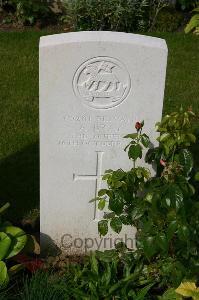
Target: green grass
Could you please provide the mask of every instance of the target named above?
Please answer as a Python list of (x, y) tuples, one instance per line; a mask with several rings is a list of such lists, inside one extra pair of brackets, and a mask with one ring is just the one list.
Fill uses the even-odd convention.
[(170, 33), (165, 33), (157, 36), (166, 39), (169, 51), (168, 58), (167, 76), (166, 83), (165, 95), (164, 104), (164, 113), (172, 112), (177, 109), (182, 105), (185, 108), (192, 106), (194, 111), (198, 113), (199, 111), (199, 37), (192, 35), (186, 35), (181, 33), (175, 34)]
[[(14, 220), (19, 219), (26, 214), (32, 209), (39, 206), (39, 153), (38, 149), (39, 141), (38, 118), (38, 49), (39, 37), (45, 33), (33, 32), (12, 32), (8, 33), (4, 32), (0, 32), (0, 205), (6, 201), (10, 201), (12, 205), (9, 215)], [(199, 112), (199, 37), (191, 35), (185, 35), (181, 33), (167, 33), (157, 34), (154, 35), (166, 39), (168, 45), (169, 51), (167, 75), (164, 108), (164, 113), (178, 109), (182, 105), (186, 107), (191, 105), (196, 112)]]

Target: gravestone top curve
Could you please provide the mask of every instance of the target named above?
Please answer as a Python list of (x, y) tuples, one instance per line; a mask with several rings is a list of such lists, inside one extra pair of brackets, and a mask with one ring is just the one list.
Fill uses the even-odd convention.
[(166, 42), (164, 39), (136, 34), (120, 32), (102, 31), (83, 31), (79, 32), (74, 32), (58, 34), (44, 36), (40, 38), (40, 47), (45, 47), (54, 46), (67, 43), (71, 43), (94, 42), (99, 41), (106, 42), (112, 42), (121, 44), (124, 43), (134, 44), (139, 43), (140, 46), (152, 47), (163, 49), (167, 51), (167, 47)]

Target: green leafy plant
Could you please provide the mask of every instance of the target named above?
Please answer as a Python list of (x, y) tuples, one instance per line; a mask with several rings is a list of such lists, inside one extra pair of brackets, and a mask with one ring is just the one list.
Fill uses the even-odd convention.
[(27, 22), (31, 25), (33, 25), (35, 23), (36, 19), (43, 17), (45, 18), (49, 13), (49, 8), (47, 5), (47, 1), (46, 3), (42, 1), (25, 1), (21, 0), (23, 1), (17, 1), (16, 6), (16, 13), (17, 21), (23, 24), (24, 24)]
[(182, 12), (181, 11), (177, 11), (174, 7), (163, 7), (159, 12), (157, 16), (154, 20), (151, 25), (150, 31), (167, 32), (174, 32), (182, 25), (184, 18), (184, 16)]
[(64, 293), (65, 299), (97, 299), (121, 299), (144, 300), (149, 291), (154, 284), (146, 280), (141, 280), (140, 272), (142, 269), (142, 264), (135, 263), (135, 258), (133, 257), (133, 253), (122, 247), (121, 249), (109, 250), (102, 252), (98, 251), (91, 253), (91, 255), (87, 257), (85, 262), (81, 265), (80, 264), (74, 265), (70, 265), (63, 280), (58, 286)]
[(108, 223), (115, 232), (119, 233), (122, 229), (122, 225), (134, 225), (132, 217), (133, 210), (135, 215), (135, 219), (140, 216), (141, 211), (136, 211), (135, 208), (136, 203), (140, 201), (141, 194), (145, 185), (145, 181), (150, 178), (150, 173), (148, 169), (141, 167), (136, 167), (136, 162), (138, 158), (142, 158), (142, 153), (143, 147), (148, 147), (150, 142), (148, 136), (144, 133), (142, 133), (144, 122), (141, 123), (137, 122), (135, 126), (137, 131), (136, 133), (126, 135), (125, 138), (130, 138), (131, 142), (126, 146), (125, 151), (129, 151), (128, 152), (129, 159), (131, 159), (134, 167), (129, 171), (125, 172), (121, 169), (115, 171), (111, 170), (107, 170), (102, 180), (106, 180), (108, 185), (108, 189), (104, 189), (99, 191), (98, 198), (93, 200), (98, 200), (98, 208), (103, 210), (107, 202), (110, 212), (105, 213), (104, 217), (105, 218), (98, 223), (98, 230), (101, 235), (106, 235), (108, 231)]
[(56, 285), (62, 280), (55, 274), (51, 272), (45, 271), (38, 271), (31, 277), (26, 277), (23, 282), (23, 286), (21, 290), (17, 293), (19, 295), (15, 298), (18, 300), (63, 300), (68, 298), (64, 298), (64, 293), (62, 290), (58, 289)]
[(0, 208), (0, 289), (5, 287), (8, 283), (9, 281), (9, 277), (16, 273), (19, 270), (24, 267), (20, 264), (14, 265), (12, 266), (8, 269), (7, 265), (7, 261), (11, 258), (17, 255), (24, 247), (26, 243), (27, 239), (27, 237), (24, 231), (18, 227), (13, 226), (8, 222), (4, 222), (2, 219), (2, 215), (7, 208), (9, 207), (9, 203), (6, 204)]
[(171, 288), (167, 290), (163, 295), (158, 297), (158, 299), (163, 300), (182, 300), (182, 297), (178, 294), (176, 292), (174, 288)]
[(106, 235), (110, 226), (115, 232), (119, 233), (124, 225), (130, 225), (136, 227), (137, 231), (136, 237), (137, 251), (143, 258), (148, 266), (149, 272), (156, 275), (162, 286), (172, 284), (175, 286), (179, 284), (185, 276), (188, 278), (196, 277), (198, 273), (199, 259), (199, 243), (198, 239), (199, 225), (199, 208), (198, 193), (196, 181), (198, 177), (193, 168), (194, 164), (192, 154), (190, 150), (191, 145), (197, 140), (193, 132), (193, 123), (195, 119), (195, 115), (191, 110), (185, 111), (181, 110), (178, 112), (174, 112), (164, 117), (161, 122), (156, 124), (156, 130), (161, 134), (158, 138), (159, 143), (158, 147), (149, 149), (145, 159), (149, 163), (157, 166), (157, 176), (151, 177), (148, 169), (137, 166), (137, 162), (142, 156), (143, 149), (151, 146), (148, 136), (143, 133), (143, 122), (135, 124), (136, 132), (125, 137), (131, 140), (125, 149), (133, 166), (131, 170), (126, 172), (120, 169), (116, 171), (111, 170), (107, 170), (103, 178), (107, 183), (108, 188), (99, 191), (98, 196), (95, 200), (98, 201), (98, 209), (105, 210), (104, 217), (98, 224), (98, 230), (101, 235)]
[(11, 12), (10, 18), (11, 22), (16, 23), (19, 25), (33, 25), (38, 20), (40, 20), (40, 22), (46, 22), (48, 18), (49, 20), (51, 17), (51, 23), (55, 16), (55, 15), (52, 10), (50, 4), (53, 4), (49, 1), (37, 0), (38, 1), (30, 0), (6, 0), (5, 2), (4, 0), (2, 7), (8, 6), (10, 9), (10, 14)]
[[(65, 14), (61, 15), (61, 20), (68, 25), (68, 28), (72, 28), (77, 31), (82, 30), (104, 30), (132, 32), (137, 31), (151, 31), (157, 28), (161, 30), (164, 28), (167, 30), (176, 30), (182, 19), (180, 13), (171, 13), (167, 12), (166, 16), (163, 15), (162, 24), (159, 20), (160, 13), (166, 8), (172, 8), (169, 0), (141, 0), (143, 1), (135, 0), (110, 0), (106, 1), (88, 0), (87, 1), (81, 0), (64, 0)], [(166, 18), (170, 18), (166, 22)]]
[(154, 28), (157, 22), (157, 20), (161, 11), (169, 6), (169, 1), (167, 0), (151, 0), (150, 3), (150, 11), (149, 16), (150, 16), (149, 20), (150, 26), (149, 24), (149, 29), (150, 31), (154, 30)]
[(104, 30), (119, 31), (130, 32), (138, 30), (144, 30), (148, 27), (149, 15), (148, 16), (149, 8), (149, 0), (109, 0), (105, 1), (91, 0), (65, 0), (64, 3), (66, 15), (62, 17), (62, 20), (75, 30)]
[(194, 300), (199, 300), (199, 289), (194, 282), (185, 282), (181, 283), (179, 287), (176, 289), (176, 293), (183, 296), (184, 297), (192, 298)]
[(199, 7), (198, 7), (193, 10), (194, 14), (189, 22), (186, 26), (185, 29), (185, 33), (189, 33), (193, 31), (194, 33), (199, 34)]

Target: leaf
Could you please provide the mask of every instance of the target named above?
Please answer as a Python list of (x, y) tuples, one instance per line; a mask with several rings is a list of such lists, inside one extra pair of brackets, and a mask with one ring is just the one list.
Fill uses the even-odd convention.
[(25, 247), (24, 246), (23, 251), (24, 253), (32, 255), (33, 253), (36, 254), (40, 254), (40, 245), (35, 237), (35, 236), (27, 234), (27, 241)]
[(104, 219), (113, 219), (111, 218), (115, 217), (115, 213), (113, 212), (109, 213), (104, 213), (104, 217), (103, 215)]
[(192, 154), (189, 150), (185, 149), (182, 149), (179, 154), (179, 162), (184, 169), (185, 174), (188, 176), (188, 175), (191, 171), (193, 167), (193, 159)]
[(146, 295), (147, 295), (148, 292), (154, 284), (153, 282), (152, 284), (150, 284), (141, 289), (138, 293), (135, 298), (132, 299), (139, 300), (144, 300)]
[(195, 283), (193, 282), (183, 282), (185, 283), (181, 283), (179, 287), (175, 290), (176, 292), (177, 293), (185, 297), (191, 297), (195, 300), (198, 300), (199, 298), (199, 288), (197, 288)]
[(125, 136), (123, 137), (126, 138), (136, 139), (138, 135), (137, 133), (132, 133), (134, 134), (128, 134)]
[(105, 195), (106, 195), (107, 191), (107, 189), (102, 189), (98, 191), (98, 196), (101, 197)]
[(139, 179), (143, 177), (143, 169), (138, 167), (136, 170), (137, 179), (138, 177)]
[(189, 235), (189, 230), (187, 226), (183, 225), (181, 226), (179, 226), (178, 229), (178, 235), (180, 240), (182, 241), (186, 241), (188, 239)]
[(141, 218), (142, 217), (144, 212), (143, 213), (143, 209), (139, 207), (135, 207), (132, 212), (131, 215), (133, 221), (134, 221)]
[(9, 275), (13, 276), (15, 274), (24, 269), (26, 267), (22, 264), (17, 264), (13, 266), (8, 270)]
[(149, 236), (145, 238), (143, 242), (143, 250), (148, 259), (150, 259), (156, 252), (155, 241), (154, 237), (150, 236)]
[(168, 243), (167, 238), (165, 234), (161, 233), (162, 234), (158, 234), (156, 237), (157, 244), (160, 248), (162, 250), (165, 252), (169, 251), (168, 250)]
[(165, 203), (167, 207), (170, 207), (171, 206), (171, 202), (170, 198), (166, 197), (165, 199)]
[(131, 144), (130, 142), (124, 149), (125, 153)]
[(7, 254), (6, 259), (10, 258), (18, 254), (24, 247), (27, 241), (27, 237), (24, 231), (21, 229), (17, 227), (11, 226), (6, 226), (3, 230), (11, 239), (12, 242), (10, 247), (8, 255)]
[[(135, 299), (136, 296), (136, 294), (134, 290), (131, 290), (128, 292), (128, 296), (133, 298), (132, 299)], [(130, 299), (131, 299), (131, 298)]]
[(10, 248), (11, 243), (11, 239), (6, 233), (2, 232), (0, 232), (0, 260), (4, 259), (7, 256), (9, 248)]
[(154, 194), (153, 192), (148, 192), (144, 198), (144, 200), (150, 203), (152, 203), (152, 201)]
[(97, 260), (94, 252), (92, 252), (91, 257), (91, 261), (90, 259), (91, 263), (91, 268), (92, 272), (98, 274), (98, 261)]
[(120, 218), (120, 219), (122, 223), (122, 224), (127, 225), (131, 225), (131, 220), (129, 216), (125, 215), (121, 215)]
[(179, 187), (178, 191), (176, 188), (174, 195), (174, 196), (176, 207), (177, 210), (181, 208), (183, 204), (183, 194), (181, 190), (180, 189)]
[(98, 232), (101, 234), (99, 235), (105, 236), (108, 232), (108, 221), (106, 220), (102, 220), (98, 222)]
[(119, 181), (115, 181), (114, 184), (114, 188), (116, 189), (120, 188), (123, 184), (123, 182)]
[(108, 181), (109, 179), (110, 177), (111, 179), (112, 173), (113, 171), (109, 169), (110, 170), (106, 170), (104, 175), (102, 176), (102, 180), (104, 180)]
[(134, 145), (131, 145), (129, 149), (128, 154), (129, 158), (135, 160), (138, 158), (142, 158), (142, 147), (138, 144)]
[(101, 200), (103, 198), (97, 197), (92, 199), (88, 202), (91, 203)]
[(111, 274), (112, 276), (111, 271), (111, 266), (108, 262), (106, 265), (105, 263), (105, 269), (103, 273), (101, 278), (102, 284), (106, 284), (104, 285), (108, 286), (111, 280)]
[(119, 169), (115, 171), (112, 173), (112, 180), (114, 181), (118, 181), (122, 179), (123, 179), (124, 175), (125, 177), (125, 172), (121, 169)]
[(121, 194), (117, 192), (115, 192), (113, 196), (109, 200), (109, 209), (116, 213), (117, 214), (121, 214), (123, 211), (124, 204), (124, 200)]
[(8, 283), (9, 279), (6, 265), (3, 261), (0, 261), (0, 288), (5, 287)]
[(122, 286), (124, 286), (124, 284), (130, 282), (130, 281), (134, 281), (137, 276), (137, 273), (133, 272), (135, 273), (131, 274), (128, 276), (122, 279), (116, 283), (112, 285), (110, 289), (109, 290), (109, 295), (112, 295), (112, 293), (119, 289)]
[(178, 295), (175, 291), (175, 289), (171, 288), (167, 290), (163, 295), (163, 296), (158, 298), (158, 299), (165, 300), (180, 300), (182, 299), (180, 295)]
[(143, 146), (147, 148), (149, 146), (150, 142), (149, 137), (145, 134), (144, 133), (141, 137), (141, 142), (143, 145)]
[(128, 248), (127, 247), (125, 243), (123, 242), (119, 242), (115, 244), (115, 249), (121, 253), (126, 252)]
[(115, 217), (111, 220), (110, 224), (111, 228), (117, 233), (121, 233), (120, 232), (122, 229), (122, 223), (119, 217)]
[(168, 241), (170, 241), (173, 237), (177, 229), (177, 223), (176, 221), (172, 221), (169, 225), (167, 229), (167, 234), (166, 232), (167, 236)]
[(188, 140), (192, 143), (195, 143), (196, 141), (196, 136), (194, 134), (190, 133), (186, 134), (186, 136), (190, 139)]
[(149, 149), (148, 150), (145, 157), (145, 162), (149, 163), (150, 164), (155, 161), (159, 163), (160, 160), (162, 155), (162, 149), (158, 147)]
[(199, 181), (199, 173), (198, 171), (195, 175), (195, 177), (194, 177), (196, 181)]
[(187, 25), (186, 25), (185, 29), (185, 33), (188, 33), (195, 29), (195, 28), (199, 26), (199, 14), (195, 14), (191, 19)]
[(190, 191), (190, 196), (194, 195), (196, 191), (193, 185), (188, 183), (189, 193)]
[(170, 133), (163, 133), (163, 135), (162, 133), (158, 139), (160, 142), (164, 142), (170, 138), (171, 137)]
[(98, 204), (98, 208), (99, 210), (103, 210), (105, 206), (106, 202), (105, 199), (101, 199)]
[(199, 7), (196, 8), (191, 11), (195, 12), (199, 12)]
[(106, 171), (105, 169), (105, 174), (109, 174), (113, 172), (113, 170), (111, 169), (107, 169)]
[(96, 254), (97, 259), (104, 262), (108, 262), (117, 261), (118, 255), (116, 250), (114, 249), (112, 250), (105, 250), (104, 252), (96, 250), (95, 252)]
[(10, 206), (10, 203), (8, 202), (1, 207), (0, 208), (0, 214), (4, 213)]
[(183, 194), (181, 190), (177, 184), (173, 184), (169, 186), (166, 193), (165, 198), (168, 204), (168, 200), (170, 199), (171, 203), (171, 205), (177, 209), (177, 210), (182, 207), (183, 203)]

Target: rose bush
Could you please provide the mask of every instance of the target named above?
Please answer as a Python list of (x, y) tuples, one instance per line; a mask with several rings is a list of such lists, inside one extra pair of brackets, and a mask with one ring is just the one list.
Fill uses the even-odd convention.
[[(146, 266), (146, 271), (149, 277), (152, 275), (157, 282), (159, 282), (159, 287), (172, 284), (176, 287), (185, 278), (194, 280), (198, 279), (199, 269), (199, 212), (198, 183), (199, 175), (194, 167), (194, 162), (191, 147), (196, 141), (196, 137), (193, 132), (193, 123), (197, 120), (195, 115), (191, 110), (183, 111), (182, 109), (178, 112), (174, 112), (164, 117), (161, 122), (156, 123), (156, 130), (161, 134), (158, 138), (159, 143), (159, 147), (151, 148), (149, 137), (143, 131), (144, 122), (138, 122), (135, 124), (136, 132), (125, 136), (130, 142), (125, 149), (128, 153), (129, 158), (133, 164), (132, 169), (126, 172), (121, 169), (115, 171), (111, 170), (107, 170), (103, 178), (107, 183), (108, 188), (100, 190), (96, 199), (99, 209), (105, 210), (104, 217), (98, 224), (99, 234), (105, 236), (108, 232), (110, 226), (118, 234), (122, 229), (123, 225), (135, 226), (137, 230), (136, 239), (137, 250), (135, 250), (136, 255), (142, 258), (143, 262)], [(137, 166), (138, 161), (143, 155), (143, 149), (149, 147), (145, 160), (150, 164), (156, 164), (156, 175), (152, 177), (148, 169), (143, 167)]]

